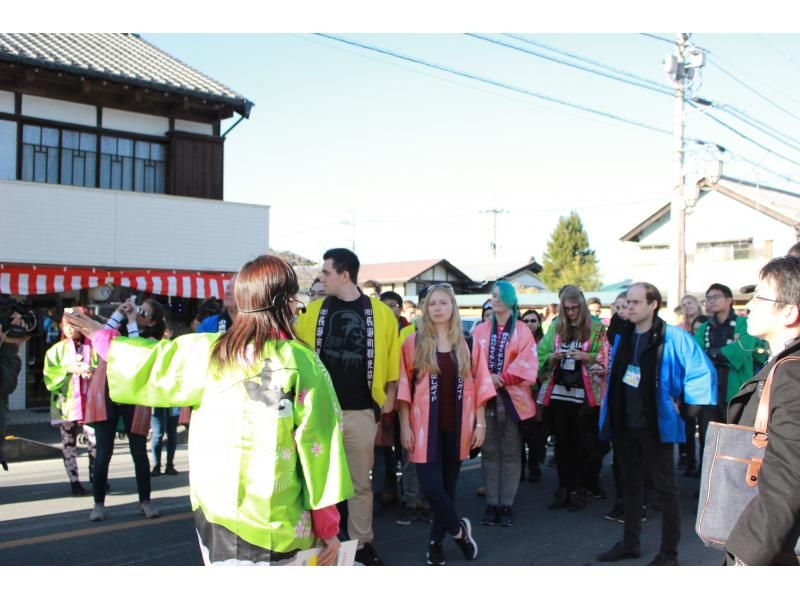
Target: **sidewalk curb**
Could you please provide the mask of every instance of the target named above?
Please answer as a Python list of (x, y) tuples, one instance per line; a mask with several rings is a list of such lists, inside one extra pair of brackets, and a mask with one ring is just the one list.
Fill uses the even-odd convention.
[(62, 457), (62, 451), (58, 448), (52, 446), (48, 444), (28, 439), (12, 436), (6, 436), (5, 449), (5, 455), (6, 459), (9, 463), (33, 460), (50, 459)]

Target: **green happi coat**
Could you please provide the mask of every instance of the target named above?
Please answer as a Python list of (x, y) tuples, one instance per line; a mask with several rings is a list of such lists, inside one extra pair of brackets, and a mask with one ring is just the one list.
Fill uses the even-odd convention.
[[(46, 353), (43, 366), (43, 377), (46, 388), (51, 392), (50, 410), (51, 422), (55, 425), (61, 422), (82, 421), (84, 416), (84, 405), (82, 401), (85, 396), (88, 383), (79, 376), (68, 372), (69, 367), (79, 363), (72, 339), (63, 339), (50, 347)], [(98, 364), (98, 357), (95, 352), (91, 350), (91, 345), (87, 344), (88, 350), (83, 352), (89, 357), (88, 362), (92, 368), (96, 368)], [(85, 355), (81, 354), (81, 362)]]
[(111, 343), (108, 356), (108, 383), (112, 401), (159, 407), (194, 406), (189, 441), (191, 503), (196, 520), (215, 528), (219, 526), (261, 551), (284, 554), (313, 547), (314, 541), (310, 511), (332, 505), (354, 495), (343, 446), (341, 411), (329, 375), (315, 353), (297, 341), (267, 341), (261, 363), (248, 369), (219, 374), (209, 370), (209, 355), (220, 334), (189, 334), (170, 341), (118, 337)]

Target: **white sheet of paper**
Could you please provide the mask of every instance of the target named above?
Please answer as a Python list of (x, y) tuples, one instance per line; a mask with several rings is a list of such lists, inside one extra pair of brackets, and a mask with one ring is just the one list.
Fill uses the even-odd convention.
[[(352, 540), (341, 543), (337, 555), (336, 566), (353, 566), (358, 543), (358, 540)], [(292, 563), (292, 566), (317, 566), (317, 559), (322, 550), (321, 548), (313, 548), (297, 553)]]

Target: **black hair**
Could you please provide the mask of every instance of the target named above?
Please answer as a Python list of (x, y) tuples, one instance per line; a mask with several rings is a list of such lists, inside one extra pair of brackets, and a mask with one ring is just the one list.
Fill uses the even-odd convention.
[(428, 291), (428, 286), (425, 286), (418, 291), (418, 305), (422, 305), (421, 304), (427, 295)]
[(543, 319), (540, 313), (533, 309), (528, 309), (520, 316), (520, 320), (524, 320), (526, 316), (532, 314), (536, 315), (539, 323), (539, 325), (534, 335), (534, 340), (538, 343), (541, 341), (544, 335), (543, 328)]
[(800, 242), (796, 243), (788, 250), (787, 255), (788, 256), (796, 257), (800, 257)]
[(723, 284), (719, 283), (715, 283), (710, 285), (706, 292), (706, 295), (713, 290), (717, 290), (722, 292), (725, 297), (731, 299), (733, 298), (733, 294), (730, 288)]
[(338, 274), (347, 271), (353, 284), (357, 284), (357, 279), (360, 266), (359, 260), (355, 253), (348, 249), (344, 248), (334, 248), (326, 251), (323, 256), (323, 260), (331, 259), (335, 270)]
[(403, 300), (401, 296), (397, 293), (393, 291), (385, 291), (380, 296), (380, 300), (385, 301), (388, 299), (395, 300), (402, 309), (403, 304)]
[(144, 301), (142, 305), (147, 305), (150, 309), (150, 317), (154, 320), (154, 324), (140, 329), (140, 336), (144, 338), (149, 338), (162, 339), (166, 328), (165, 319), (165, 311), (163, 306), (157, 301), (151, 298)]
[(760, 279), (770, 279), (775, 287), (777, 294), (776, 299), (782, 303), (788, 305), (795, 305), (800, 306), (800, 257), (788, 256), (774, 258), (763, 267), (759, 273)]

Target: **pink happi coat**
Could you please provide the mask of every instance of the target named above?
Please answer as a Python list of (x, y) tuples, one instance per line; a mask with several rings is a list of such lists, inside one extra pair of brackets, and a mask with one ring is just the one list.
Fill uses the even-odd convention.
[[(402, 345), (400, 375), (397, 396), (397, 400), (410, 403), (409, 415), (411, 428), (415, 436), (414, 450), (408, 455), (412, 463), (427, 463), (436, 455), (429, 455), (429, 437), (437, 432), (429, 429), (431, 408), (430, 393), (430, 380), (428, 372), (417, 372), (414, 390), (411, 386), (414, 375), (414, 361), (416, 349), (416, 334), (411, 334)], [(459, 455), (461, 460), (468, 459), (473, 437), (476, 409), (484, 404), (496, 394), (489, 372), (484, 352), (480, 347), (473, 345), (471, 356), (471, 377), (464, 380), (463, 398), (461, 409), (459, 441)]]
[[(506, 346), (504, 363), (502, 373), (507, 373), (522, 379), (521, 383), (504, 387), (509, 395), (520, 420), (533, 418), (537, 410), (531, 390), (531, 385), (536, 382), (538, 370), (538, 354), (535, 340), (527, 325), (516, 319), (514, 330)], [(473, 350), (479, 345), (488, 362), (492, 324), (490, 320), (476, 326), (472, 333), (473, 339)]]
[[(107, 364), (105, 360), (100, 358), (89, 385), (86, 403), (84, 409), (84, 422), (88, 424), (106, 421), (108, 417), (106, 406), (106, 374)], [(131, 426), (130, 433), (146, 436), (149, 432), (152, 412), (151, 408), (137, 405), (134, 409)]]

